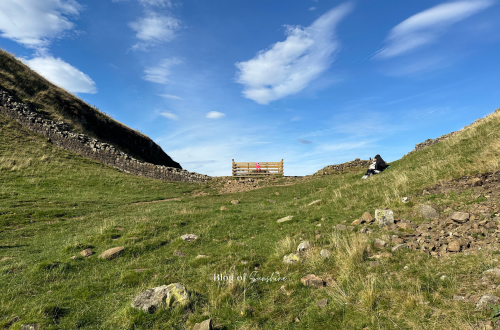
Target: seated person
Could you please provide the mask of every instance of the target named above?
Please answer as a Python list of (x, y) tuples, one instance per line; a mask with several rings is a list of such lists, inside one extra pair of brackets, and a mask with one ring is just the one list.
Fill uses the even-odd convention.
[(361, 179), (365, 179), (372, 175), (377, 174), (389, 167), (381, 157), (377, 154), (370, 165), (369, 168), (366, 173)]

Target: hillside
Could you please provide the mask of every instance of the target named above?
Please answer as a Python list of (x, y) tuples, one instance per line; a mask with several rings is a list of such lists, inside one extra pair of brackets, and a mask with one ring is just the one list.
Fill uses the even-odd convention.
[(29, 104), (35, 108), (48, 119), (57, 122), (63, 121), (68, 124), (69, 128), (76, 133), (80, 133), (109, 144), (141, 161), (159, 165), (182, 169), (180, 165), (174, 161), (155, 143), (148, 137), (122, 124), (84, 102), (75, 96), (49, 82), (11, 55), (0, 49), (0, 88), (5, 90), (14, 97), (15, 101)]
[[(223, 193), (239, 181), (221, 177), (202, 183), (169, 182), (129, 175), (59, 148), (5, 116), (0, 116), (0, 328), (18, 329), (23, 325), (37, 325), (43, 329), (193, 329), (195, 324), (211, 318), (215, 329), (490, 329), (497, 327), (492, 321), (491, 308), (479, 299), (490, 296), (493, 306), (500, 295), (500, 281), (494, 269), (499, 266), (498, 214), (500, 177), (497, 172), (500, 162), (500, 112), (496, 112), (444, 140), (392, 162), (389, 169), (366, 180), (360, 179), (365, 169), (334, 175), (273, 179), (258, 189), (234, 193)], [(147, 313), (131, 307), (134, 297), (149, 289), (174, 283), (183, 284), (189, 295), (188, 303)], [(386, 227), (360, 221), (375, 215), (375, 209), (391, 209), (397, 222)], [(296, 252), (298, 244), (307, 240), (311, 245), (298, 255), (299, 261), (286, 264), (283, 257)], [(304, 285), (301, 279), (310, 273), (322, 279), (321, 287)], [(98, 258), (105, 250), (123, 246), (122, 252), (112, 259)], [(464, 223), (452, 220), (455, 212), (469, 213)], [(424, 204), (437, 212), (430, 218), (421, 211)], [(190, 243), (180, 238), (187, 233), (199, 237)], [(252, 282), (247, 277), (252, 273), (262, 279)], [(328, 259), (320, 256), (322, 249), (330, 252)], [(290, 221), (276, 222), (286, 216), (293, 216)], [(247, 281), (236, 279), (245, 274)]]

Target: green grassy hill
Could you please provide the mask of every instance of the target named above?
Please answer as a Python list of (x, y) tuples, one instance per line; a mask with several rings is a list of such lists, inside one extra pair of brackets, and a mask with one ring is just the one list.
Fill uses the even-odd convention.
[(47, 118), (56, 122), (63, 121), (68, 124), (72, 131), (83, 134), (109, 144), (139, 160), (158, 165), (181, 168), (179, 164), (171, 159), (162, 149), (147, 136), (122, 124), (63, 89), (52, 84), (11, 55), (0, 49), (0, 88), (5, 90), (19, 102), (32, 105)]
[[(354, 226), (353, 231), (335, 229), (338, 224), (349, 224), (367, 211), (373, 215), (376, 208), (391, 208), (397, 218), (405, 218), (417, 224), (428, 222), (416, 212), (418, 205), (430, 204), (440, 212), (439, 221), (447, 222), (449, 212), (483, 206), (490, 209), (480, 214), (478, 221), (495, 218), (496, 194), (486, 191), (479, 198), (475, 187), (456, 193), (421, 194), (437, 184), (454, 186), (454, 180), (467, 175), (497, 171), (500, 159), (500, 113), (496, 112), (447, 140), (393, 162), (388, 170), (362, 181), (363, 170), (341, 175), (313, 177), (308, 180), (281, 177), (273, 181), (274, 185), (236, 194), (217, 194), (223, 178), (206, 183), (165, 182), (129, 175), (55, 147), (2, 115), (0, 120), (0, 328), (19, 329), (22, 324), (39, 324), (42, 329), (192, 329), (195, 324), (211, 317), (217, 329), (464, 329), (492, 318), (490, 309), (475, 311), (475, 303), (452, 300), (454, 295), (500, 294), (496, 278), (483, 285), (482, 272), (498, 265), (498, 243), (488, 244), (473, 253), (450, 253), (437, 259), (420, 251), (408, 249), (391, 252), (391, 237), (405, 233), (371, 226)], [(182, 283), (191, 295), (188, 306), (159, 310), (152, 314), (137, 311), (130, 306), (132, 299), (144, 290), (171, 283)], [(282, 282), (214, 281), (214, 274), (247, 275), (254, 271), (264, 278), (278, 273), (288, 279)], [(294, 252), (301, 240), (308, 240), (312, 246), (298, 264), (288, 265), (282, 262), (284, 255)], [(323, 288), (304, 286), (300, 279), (308, 273), (318, 275), (329, 284)], [(117, 245), (126, 248), (113, 260), (98, 259), (98, 254)], [(389, 244), (380, 250), (372, 245), (375, 238), (384, 238)], [(195, 234), (200, 237), (195, 242), (183, 242), (180, 235)], [(320, 249), (328, 249), (333, 253), (329, 259), (319, 258)], [(79, 253), (89, 247), (95, 254), (86, 258)], [(290, 214), (294, 219), (280, 224), (275, 221)], [(317, 307), (317, 302), (325, 298), (329, 300), (327, 307)], [(137, 203), (173, 198), (179, 199), (152, 203)], [(383, 256), (376, 266), (372, 254)], [(359, 231), (365, 227), (372, 229), (371, 235)], [(410, 197), (410, 203), (403, 203), (400, 197)], [(240, 204), (233, 205), (230, 200), (240, 200)]]

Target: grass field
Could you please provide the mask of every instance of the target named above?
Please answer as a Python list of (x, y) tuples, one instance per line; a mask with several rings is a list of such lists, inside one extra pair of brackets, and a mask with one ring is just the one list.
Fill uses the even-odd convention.
[[(450, 196), (422, 196), (422, 190), (439, 182), (470, 174), (497, 171), (500, 159), (500, 113), (496, 112), (446, 141), (407, 156), (391, 164), (390, 169), (367, 180), (360, 180), (363, 172), (313, 177), (309, 180), (282, 178), (274, 180), (276, 185), (236, 194), (216, 194), (222, 178), (206, 183), (163, 182), (129, 175), (55, 147), (5, 117), (0, 117), (0, 328), (17, 329), (23, 324), (37, 323), (44, 329), (191, 329), (195, 323), (212, 318), (217, 329), (468, 329), (479, 320), (490, 320), (490, 311), (476, 311), (474, 304), (453, 301), (452, 297), (459, 291), (468, 290), (481, 276), (482, 271), (497, 265), (496, 244), (480, 253), (467, 255), (460, 253), (438, 259), (414, 250), (397, 251), (389, 258), (381, 259), (379, 267), (370, 267), (366, 252), (375, 237), (382, 237), (388, 233), (376, 227), (370, 235), (338, 231), (333, 228), (345, 220), (347, 225), (368, 210), (373, 216), (376, 208), (391, 208), (396, 216), (422, 222), (414, 213), (416, 205), (429, 203), (445, 206), (472, 202), (469, 194)], [(191, 295), (187, 306), (146, 314), (130, 307), (132, 298), (146, 289), (176, 282), (184, 285)], [(278, 282), (214, 281), (214, 274), (238, 276), (256, 271), (256, 276), (266, 277), (277, 273), (288, 280)], [(312, 247), (295, 266), (283, 264), (282, 257), (295, 251), (301, 239), (311, 241)], [(337, 284), (318, 289), (302, 285), (299, 278), (312, 273)], [(98, 259), (97, 254), (115, 246), (125, 246), (125, 251), (113, 260)], [(184, 234), (195, 234), (200, 237), (194, 242), (184, 242), (179, 237)], [(319, 257), (319, 251), (325, 248), (332, 251), (332, 257), (325, 260)], [(90, 247), (95, 254), (85, 259), (79, 252)], [(329, 298), (329, 304), (323, 308), (316, 306), (317, 300)], [(277, 223), (277, 219), (293, 214), (293, 221)], [(400, 201), (402, 196), (412, 196), (412, 202), (404, 204)], [(181, 199), (154, 203), (137, 203), (171, 198)], [(208, 195), (194, 197), (193, 192), (205, 191)], [(280, 183), (291, 181), (296, 184), (280, 187)], [(310, 202), (319, 199), (319, 203), (307, 207)], [(242, 203), (234, 205), (229, 202), (236, 199)], [(202, 253), (209, 258), (195, 258)], [(317, 240), (315, 230), (323, 236)], [(471, 293), (481, 293), (474, 287)]]

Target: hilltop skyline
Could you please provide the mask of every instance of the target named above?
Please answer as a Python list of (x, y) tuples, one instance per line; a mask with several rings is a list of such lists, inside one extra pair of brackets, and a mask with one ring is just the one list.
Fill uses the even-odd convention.
[(421, 1), (410, 4), (387, 0), (383, 6), (367, 1), (346, 2), (336, 1), (270, 2), (262, 1), (224, 1), (210, 2), (155, 0), (92, 0), (88, 2), (68, 0), (5, 0), (0, 3), (0, 46), (54, 83), (68, 90), (124, 124), (149, 136), (171, 157), (185, 169), (214, 176), (231, 175), (231, 160), (263, 162), (284, 160), (285, 175), (308, 175), (325, 166), (380, 154), (388, 162), (398, 159), (413, 149), (415, 144), (459, 129), (499, 107), (500, 92), (495, 84), (499, 69), (496, 60), (500, 52), (499, 22), (495, 19), (500, 13), (497, 1)]

